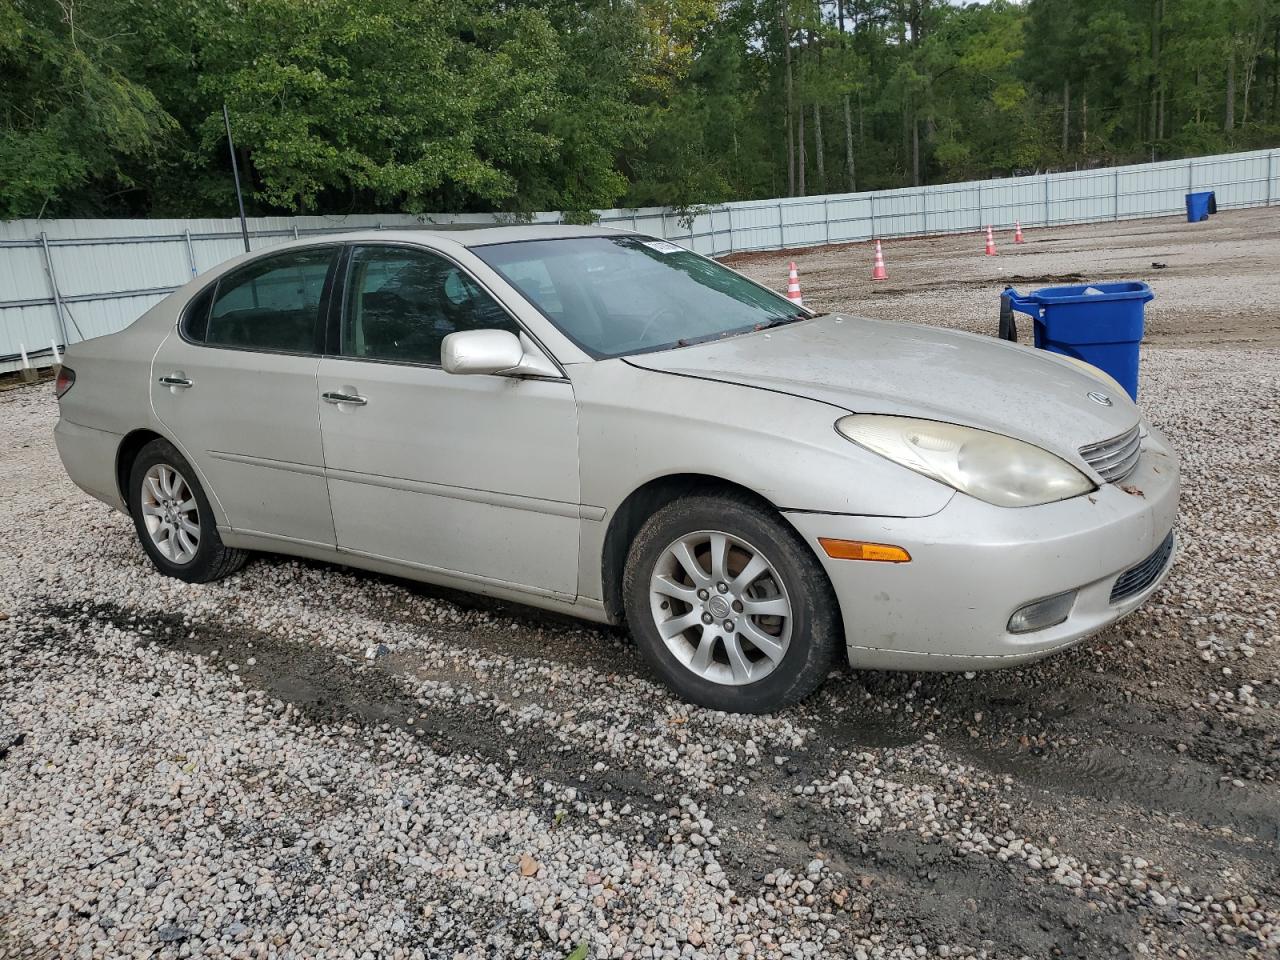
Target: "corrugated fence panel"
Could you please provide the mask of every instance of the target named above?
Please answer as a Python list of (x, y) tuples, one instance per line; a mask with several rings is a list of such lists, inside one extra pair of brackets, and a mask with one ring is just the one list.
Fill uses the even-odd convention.
[[(982, 230), (987, 224), (1007, 230), (1016, 220), (1026, 227), (1182, 214), (1187, 191), (1214, 190), (1221, 208), (1269, 205), (1280, 199), (1280, 151), (1272, 150), (1091, 170), (873, 192), (728, 203), (680, 211), (658, 208), (599, 210), (602, 225), (665, 238), (706, 255), (870, 240), (874, 238)], [(48, 359), (50, 340), (70, 341), (120, 330), (171, 290), (244, 251), (240, 223), (234, 218), (144, 220), (57, 220), (0, 222), (0, 372), (15, 369), (20, 344)], [(367, 215), (250, 218), (250, 249), (261, 250), (296, 238), (320, 237), (357, 229), (395, 230), (451, 223), (521, 222), (522, 218), (500, 214), (371, 214)], [(561, 212), (540, 212), (522, 220), (540, 223), (563, 223)], [(62, 301), (60, 317), (47, 269), (51, 261)], [(46, 261), (42, 236), (47, 239), (50, 261)]]
[(737, 250), (765, 249), (785, 246), (785, 238), (780, 216), (780, 207), (776, 204), (750, 202), (730, 206), (734, 213), (734, 239), (733, 248)]
[(867, 240), (871, 238), (871, 213), (872, 207), (870, 194), (837, 195), (829, 199), (827, 209), (829, 217), (831, 242), (843, 242)]
[[(38, 245), (33, 247), (14, 247), (0, 248), (0, 303), (38, 299), (42, 300), (51, 296), (51, 290), (45, 269), (42, 249)], [(4, 348), (0, 346), (0, 354)]]

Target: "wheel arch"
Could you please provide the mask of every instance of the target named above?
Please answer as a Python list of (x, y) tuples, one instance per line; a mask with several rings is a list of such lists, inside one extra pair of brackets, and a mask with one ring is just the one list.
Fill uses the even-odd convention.
[(605, 535), (601, 561), (602, 595), (607, 615), (612, 622), (620, 623), (624, 621), (622, 592), (623, 574), (630, 546), (646, 520), (656, 511), (675, 499), (692, 494), (735, 494), (755, 501), (764, 509), (781, 517), (778, 506), (754, 490), (718, 476), (699, 473), (678, 473), (654, 478), (632, 491), (612, 513)]
[(130, 502), (129, 495), (129, 481), (132, 465), (143, 448), (152, 441), (159, 439), (169, 439), (149, 428), (140, 428), (132, 431), (123, 437), (117, 449), (115, 468), (115, 475), (118, 491), (127, 508)]

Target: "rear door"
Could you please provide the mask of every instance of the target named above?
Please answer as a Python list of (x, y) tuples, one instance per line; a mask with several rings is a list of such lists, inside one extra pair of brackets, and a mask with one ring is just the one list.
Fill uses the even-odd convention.
[(267, 255), (230, 272), (192, 301), (176, 329), (162, 344), (152, 365), (153, 410), (206, 479), (230, 526), (238, 531), (314, 545), (333, 546), (335, 539), (324, 473), (316, 378), (324, 332), (321, 320), (339, 247), (320, 245)]
[(503, 329), (520, 334), (519, 324), (463, 268), (441, 255), (418, 246), (371, 244), (352, 248), (334, 307), (341, 315), (336, 347), (320, 364), (319, 381), (325, 459), (338, 546), (343, 551), (407, 563), (416, 567), (567, 598), (576, 596), (580, 523), (576, 403), (568, 379), (451, 375), (440, 367), (441, 342), (449, 333), (469, 329)]

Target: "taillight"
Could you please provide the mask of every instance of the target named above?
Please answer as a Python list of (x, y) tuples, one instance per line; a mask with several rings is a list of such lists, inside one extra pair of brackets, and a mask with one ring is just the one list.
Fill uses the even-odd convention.
[(75, 371), (64, 365), (60, 367), (55, 383), (55, 394), (56, 398), (61, 399), (71, 388), (75, 382)]

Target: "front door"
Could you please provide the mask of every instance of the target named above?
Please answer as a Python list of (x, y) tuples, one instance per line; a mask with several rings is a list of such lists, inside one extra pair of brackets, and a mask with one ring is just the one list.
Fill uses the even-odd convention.
[(176, 329), (163, 342), (152, 364), (151, 398), (156, 415), (207, 481), (207, 493), (220, 504), (227, 522), (234, 530), (286, 540), (333, 547), (334, 533), (324, 476), (316, 378), (323, 337), (321, 317), (327, 277), (339, 249), (331, 245), (293, 250), (261, 258), (227, 274), (191, 302)]
[(564, 597), (575, 597), (578, 576), (579, 502), (576, 405), (570, 381), (448, 374), (439, 366), (442, 338), (456, 330), (496, 328), (519, 332), (516, 322), (470, 276), (448, 259), (419, 247), (373, 244), (352, 249), (343, 286), (338, 356), (324, 357), (319, 368), (320, 414), (329, 493), (339, 550), (407, 563), (422, 569)]

